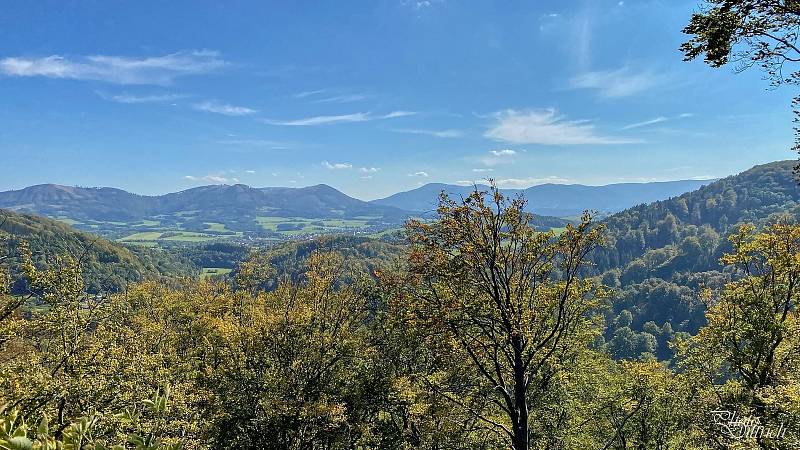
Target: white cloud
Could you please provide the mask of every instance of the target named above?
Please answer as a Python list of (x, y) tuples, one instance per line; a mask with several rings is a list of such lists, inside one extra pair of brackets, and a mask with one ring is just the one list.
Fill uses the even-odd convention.
[(223, 140), (217, 141), (217, 144), (235, 146), (258, 147), (266, 147), (273, 150), (284, 150), (290, 148), (290, 144), (285, 142), (257, 139), (229, 139), (227, 140)]
[(272, 120), (267, 119), (265, 122), (272, 125), (293, 126), (308, 126), (334, 124), (338, 123), (359, 122), (370, 120), (369, 113), (354, 113), (354, 114), (322, 116), (317, 116), (308, 118), (284, 121)]
[(417, 112), (413, 111), (406, 111), (401, 110), (397, 111), (393, 111), (385, 115), (379, 117), (379, 118), (386, 119), (397, 118), (411, 116), (418, 114)]
[(488, 168), (476, 168), (472, 169), (472, 172), (479, 173), (484, 173), (493, 172), (494, 169)]
[(485, 133), (486, 137), (496, 140), (518, 144), (567, 145), (578, 145), (595, 144), (599, 145), (614, 144), (628, 144), (638, 142), (618, 137), (598, 135), (593, 124), (586, 120), (567, 120), (554, 109), (520, 111), (510, 109), (494, 113), (495, 124)]
[(279, 120), (265, 119), (264, 122), (271, 125), (292, 126), (305, 126), (326, 125), (339, 123), (358, 122), (363, 122), (373, 120), (398, 118), (416, 114), (416, 112), (406, 111), (395, 111), (384, 115), (375, 116), (368, 112), (363, 112), (341, 115), (319, 116), (301, 119), (291, 120)]
[(254, 174), (257, 172), (254, 170), (245, 170), (246, 173), (250, 174)]
[(509, 149), (501, 149), (499, 150), (495, 150), (489, 151), (487, 156), (482, 156), (474, 159), (484, 165), (489, 167), (501, 164), (508, 164), (514, 161), (514, 157), (517, 153), (516, 151)]
[(501, 150), (492, 150), (491, 153), (496, 156), (512, 156), (516, 154), (516, 151), (509, 149), (505, 149)]
[(297, 93), (292, 96), (295, 98), (304, 98), (321, 94), (326, 92), (327, 90), (323, 89), (319, 89), (319, 90), (306, 91)]
[(231, 116), (242, 116), (254, 114), (258, 112), (257, 110), (242, 106), (236, 106), (228, 104), (220, 103), (213, 101), (204, 101), (204, 102), (193, 104), (192, 106), (195, 110)]
[(614, 70), (598, 71), (592, 71), (583, 73), (571, 79), (570, 82), (571, 87), (578, 89), (590, 89), (597, 90), (599, 95), (606, 98), (614, 98), (625, 97), (635, 95), (648, 90), (664, 82), (664, 76), (647, 71), (639, 72), (635, 72), (627, 67)]
[(349, 103), (364, 100), (370, 98), (370, 95), (361, 93), (344, 93), (340, 90), (330, 89), (320, 89), (316, 90), (312, 90), (297, 93), (291, 96), (297, 99), (302, 99), (312, 97), (318, 97), (325, 93), (329, 96), (322, 98), (318, 98), (312, 101), (314, 103)]
[(371, 167), (361, 167), (359, 170), (359, 172), (364, 173), (375, 173), (381, 170), (379, 169), (381, 168)]
[(390, 131), (402, 133), (414, 134), (427, 135), (436, 137), (441, 138), (457, 138), (462, 136), (463, 134), (461, 131), (452, 129), (440, 130), (409, 129), (394, 129)]
[(524, 178), (512, 178), (496, 179), (495, 181), (500, 188), (526, 188), (531, 186), (549, 183), (558, 184), (564, 184), (572, 182), (572, 180), (566, 178), (554, 176), (539, 178), (534, 177)]
[(370, 96), (363, 94), (344, 94), (342, 95), (337, 95), (316, 100), (314, 103), (348, 103), (360, 101), (370, 98)]
[(627, 125), (623, 127), (622, 126), (622, 130), (626, 130), (638, 128), (656, 124), (673, 120), (692, 117), (695, 115), (691, 113), (683, 113), (673, 117), (660, 116), (653, 119), (648, 120)]
[(135, 57), (95, 55), (75, 58), (71, 59), (60, 55), (53, 55), (39, 58), (19, 57), (8, 57), (0, 60), (0, 73), (10, 76), (23, 77), (41, 77), (100, 81), (119, 84), (142, 84), (165, 85), (171, 84), (176, 77), (209, 73), (229, 64), (220, 58), (217, 52), (203, 50), (179, 52), (161, 56), (139, 58)]
[(327, 161), (323, 161), (322, 164), (324, 167), (330, 170), (341, 170), (350, 169), (352, 168), (352, 164), (346, 163), (330, 163)]
[(408, 176), (411, 177), (421, 177), (425, 178), (430, 176), (429, 175), (427, 172), (423, 171), (417, 171), (419, 172), (409, 173)]
[(200, 176), (187, 175), (183, 177), (185, 180), (194, 181), (199, 181), (206, 182), (214, 184), (223, 184), (232, 182), (234, 183), (238, 183), (240, 179), (233, 177), (226, 177), (222, 175), (216, 175), (208, 174), (210, 175)]
[(622, 130), (627, 130), (655, 124), (668, 121), (669, 119), (663, 116), (660, 116), (653, 119), (635, 123), (622, 127)]
[(179, 99), (186, 97), (185, 95), (175, 94), (161, 94), (139, 95), (133, 95), (124, 93), (122, 94), (111, 95), (100, 92), (96, 92), (100, 97), (106, 100), (113, 101), (118, 103), (131, 104), (162, 103), (173, 102)]

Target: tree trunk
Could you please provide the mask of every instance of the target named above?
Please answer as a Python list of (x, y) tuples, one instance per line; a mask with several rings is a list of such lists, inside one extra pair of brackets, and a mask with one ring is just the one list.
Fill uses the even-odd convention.
[(514, 400), (516, 412), (516, 420), (513, 424), (513, 433), (514, 435), (512, 443), (514, 450), (528, 450), (529, 446), (529, 414), (526, 395), (526, 375), (523, 360), (523, 344), (522, 339), (518, 336), (513, 336), (512, 341), (514, 352)]

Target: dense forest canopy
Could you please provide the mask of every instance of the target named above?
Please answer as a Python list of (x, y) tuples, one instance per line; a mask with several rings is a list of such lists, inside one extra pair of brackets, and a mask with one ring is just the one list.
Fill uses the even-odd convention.
[[(89, 443), (97, 448), (125, 441), (119, 448), (477, 448), (716, 448), (720, 445), (787, 449), (784, 438), (800, 431), (797, 354), (800, 350), (797, 315), (799, 228), (782, 220), (773, 225), (737, 227), (719, 269), (734, 282), (691, 289), (685, 279), (673, 295), (699, 298), (707, 309), (691, 334), (669, 328), (674, 320), (657, 301), (665, 287), (653, 278), (612, 291), (601, 283), (603, 277), (587, 276), (591, 256), (611, 233), (588, 215), (561, 233), (537, 231), (530, 222), (522, 199), (506, 199), (496, 190), (455, 201), (443, 197), (436, 221), (408, 223), (405, 247), (347, 236), (253, 251), (228, 280), (177, 280), (169, 284), (147, 281), (130, 285), (124, 294), (90, 294), (79, 261), (68, 257), (39, 265), (23, 239), (1, 236), (17, 256), (2, 255), (0, 334), (0, 396), (5, 404), (0, 443), (4, 448)], [(760, 421), (766, 431), (745, 437), (734, 435), (713, 415), (729, 410)], [(635, 330), (634, 306), (647, 304), (656, 319)], [(21, 272), (28, 290), (25, 296), (10, 295), (10, 272)], [(203, 257), (236, 253), (240, 249), (213, 247)], [(676, 354), (661, 355), (657, 345), (668, 339)], [(619, 294), (629, 309), (608, 309)]]

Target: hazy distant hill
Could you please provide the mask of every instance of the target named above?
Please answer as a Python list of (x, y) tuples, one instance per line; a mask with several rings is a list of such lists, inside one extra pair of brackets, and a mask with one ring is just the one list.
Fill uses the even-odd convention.
[[(600, 186), (590, 186), (574, 184), (543, 184), (524, 189), (503, 189), (504, 193), (512, 196), (522, 192), (528, 201), (531, 212), (548, 216), (565, 217), (577, 215), (588, 209), (604, 213), (613, 213), (640, 204), (670, 198), (695, 189), (712, 181), (706, 180), (683, 180), (679, 181), (640, 183), (623, 183)], [(439, 194), (442, 190), (454, 196), (468, 195), (474, 187), (435, 183), (431, 183), (410, 191), (398, 193), (388, 197), (372, 201), (373, 204), (391, 206), (412, 211), (435, 211)]]
[[(240, 184), (203, 186), (158, 196), (141, 196), (118, 189), (75, 187), (47, 184), (0, 193), (0, 208), (38, 214), (62, 220), (78, 228), (112, 238), (124, 238), (127, 242), (150, 243), (157, 240), (195, 241), (236, 238), (287, 238), (317, 234), (352, 233), (368, 234), (399, 226), (415, 213), (391, 206), (377, 204), (355, 199), (325, 184), (299, 188), (275, 187), (255, 188)], [(553, 217), (535, 217), (534, 224), (541, 228), (555, 228), (564, 226), (566, 221)]]
[(113, 188), (93, 188), (73, 187), (47, 184), (28, 187), (20, 190), (0, 192), (0, 207), (56, 217), (62, 216), (78, 220), (129, 221), (142, 219), (159, 215), (191, 211), (200, 211), (209, 215), (220, 215), (248, 213), (269, 216), (293, 216), (313, 218), (352, 218), (358, 216), (371, 216), (394, 220), (407, 216), (406, 212), (390, 206), (374, 205), (348, 196), (327, 185), (319, 185), (301, 188), (255, 188), (244, 185), (218, 185), (204, 186), (159, 196), (142, 196)]

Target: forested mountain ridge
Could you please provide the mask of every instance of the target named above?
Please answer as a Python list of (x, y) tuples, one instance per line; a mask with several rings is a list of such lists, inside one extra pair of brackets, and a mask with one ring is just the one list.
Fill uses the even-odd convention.
[[(194, 275), (198, 270), (185, 258), (181, 258), (157, 249), (152, 249), (136, 246), (124, 246), (84, 232), (78, 231), (63, 223), (43, 217), (0, 210), (0, 246), (4, 248), (2, 254), (10, 256), (13, 263), (19, 256), (19, 246), (22, 241), (28, 242), (35, 264), (46, 268), (59, 257), (68, 256), (80, 261), (88, 291), (93, 292), (121, 291), (130, 283), (150, 278), (169, 278)], [(12, 273), (16, 293), (23, 289), (16, 274)]]
[[(528, 200), (529, 210), (533, 213), (548, 216), (565, 217), (579, 215), (585, 210), (592, 210), (604, 213), (614, 213), (636, 205), (666, 199), (698, 188), (711, 182), (713, 180), (681, 180), (679, 181), (639, 183), (619, 183), (600, 186), (592, 186), (573, 184), (544, 184), (522, 189), (501, 189), (505, 195), (512, 196), (522, 194)], [(416, 189), (398, 193), (382, 199), (374, 200), (370, 203), (392, 206), (407, 210), (432, 213), (436, 210), (438, 194), (443, 191), (454, 197), (469, 195), (475, 186), (454, 185), (439, 183), (430, 183)], [(489, 186), (479, 185), (479, 189), (488, 191)]]
[(717, 261), (723, 250), (728, 248), (726, 236), (734, 225), (741, 223), (761, 224), (782, 217), (798, 217), (800, 197), (800, 190), (793, 175), (794, 161), (780, 161), (754, 167), (737, 175), (730, 176), (674, 198), (634, 207), (610, 216), (603, 221), (607, 229), (608, 242), (604, 248), (595, 252), (594, 260), (600, 272), (617, 267), (625, 267), (633, 261), (646, 255), (649, 251), (673, 247), (688, 270), (705, 270), (719, 267)]
[(794, 221), (800, 216), (800, 189), (793, 175), (794, 161), (780, 161), (758, 166), (671, 199), (634, 207), (608, 217), (602, 222), (606, 227), (606, 244), (592, 253), (593, 273), (601, 276), (604, 284), (617, 288), (606, 339), (614, 356), (629, 358), (651, 353), (663, 358), (670, 357), (669, 343), (677, 333), (696, 333), (705, 322), (704, 307), (698, 300), (699, 292), (705, 287), (721, 289), (731, 278), (731, 274), (724, 270), (719, 261), (723, 254), (734, 250), (728, 238), (738, 224), (749, 223), (759, 226), (782, 219)]

